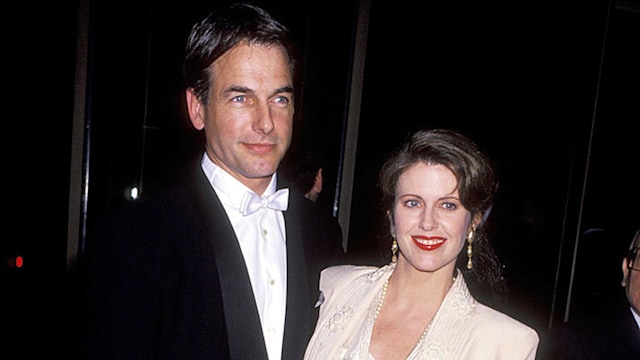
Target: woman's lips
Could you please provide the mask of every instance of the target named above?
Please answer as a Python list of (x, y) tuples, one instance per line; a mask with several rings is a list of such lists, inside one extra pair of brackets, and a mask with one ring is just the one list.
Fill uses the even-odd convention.
[(419, 248), (423, 250), (430, 251), (435, 250), (442, 246), (446, 240), (446, 238), (435, 236), (430, 237), (424, 236), (412, 236), (413, 241)]

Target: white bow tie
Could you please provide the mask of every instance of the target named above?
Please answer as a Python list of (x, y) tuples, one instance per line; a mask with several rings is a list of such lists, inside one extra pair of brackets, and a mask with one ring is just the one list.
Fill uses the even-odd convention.
[(281, 211), (285, 211), (288, 207), (289, 189), (280, 189), (273, 194), (265, 197), (260, 196), (252, 192), (247, 192), (243, 198), (240, 207), (240, 212), (245, 216), (249, 215), (263, 208), (268, 208)]

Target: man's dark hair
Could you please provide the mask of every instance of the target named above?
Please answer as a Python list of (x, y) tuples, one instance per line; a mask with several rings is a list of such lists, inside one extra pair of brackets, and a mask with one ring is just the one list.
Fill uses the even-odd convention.
[(209, 94), (211, 64), (236, 45), (242, 42), (254, 45), (279, 46), (284, 48), (289, 57), (290, 68), (293, 75), (295, 68), (295, 60), (294, 45), (288, 29), (264, 10), (256, 6), (246, 3), (236, 3), (227, 8), (214, 11), (193, 26), (187, 42), (183, 67), (183, 75), (186, 88), (192, 88), (199, 100), (206, 104)]

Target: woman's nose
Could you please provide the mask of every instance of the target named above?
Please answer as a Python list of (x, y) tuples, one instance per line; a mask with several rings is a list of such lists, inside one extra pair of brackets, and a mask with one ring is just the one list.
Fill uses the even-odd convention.
[(432, 230), (437, 227), (437, 223), (436, 214), (433, 208), (429, 207), (425, 207), (424, 211), (423, 212), (421, 221), (420, 226), (423, 230), (427, 231)]

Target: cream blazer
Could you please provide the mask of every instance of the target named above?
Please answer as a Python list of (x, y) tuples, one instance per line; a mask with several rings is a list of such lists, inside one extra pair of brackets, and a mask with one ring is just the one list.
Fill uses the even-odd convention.
[[(425, 337), (416, 346), (407, 359), (434, 360), (438, 359), (449, 360), (457, 359), (482, 360), (534, 360), (539, 342), (539, 337), (535, 330), (501, 312), (479, 303), (472, 297), (462, 276), (457, 276), (455, 281), (436, 314)], [(318, 322), (306, 350), (304, 360), (333, 360), (338, 359), (375, 360), (369, 353), (369, 344), (373, 327), (375, 312), (380, 299), (383, 285), (395, 268), (395, 263), (381, 267), (344, 265), (330, 267), (322, 271), (320, 281), (321, 296), (317, 305), (320, 306)]]

